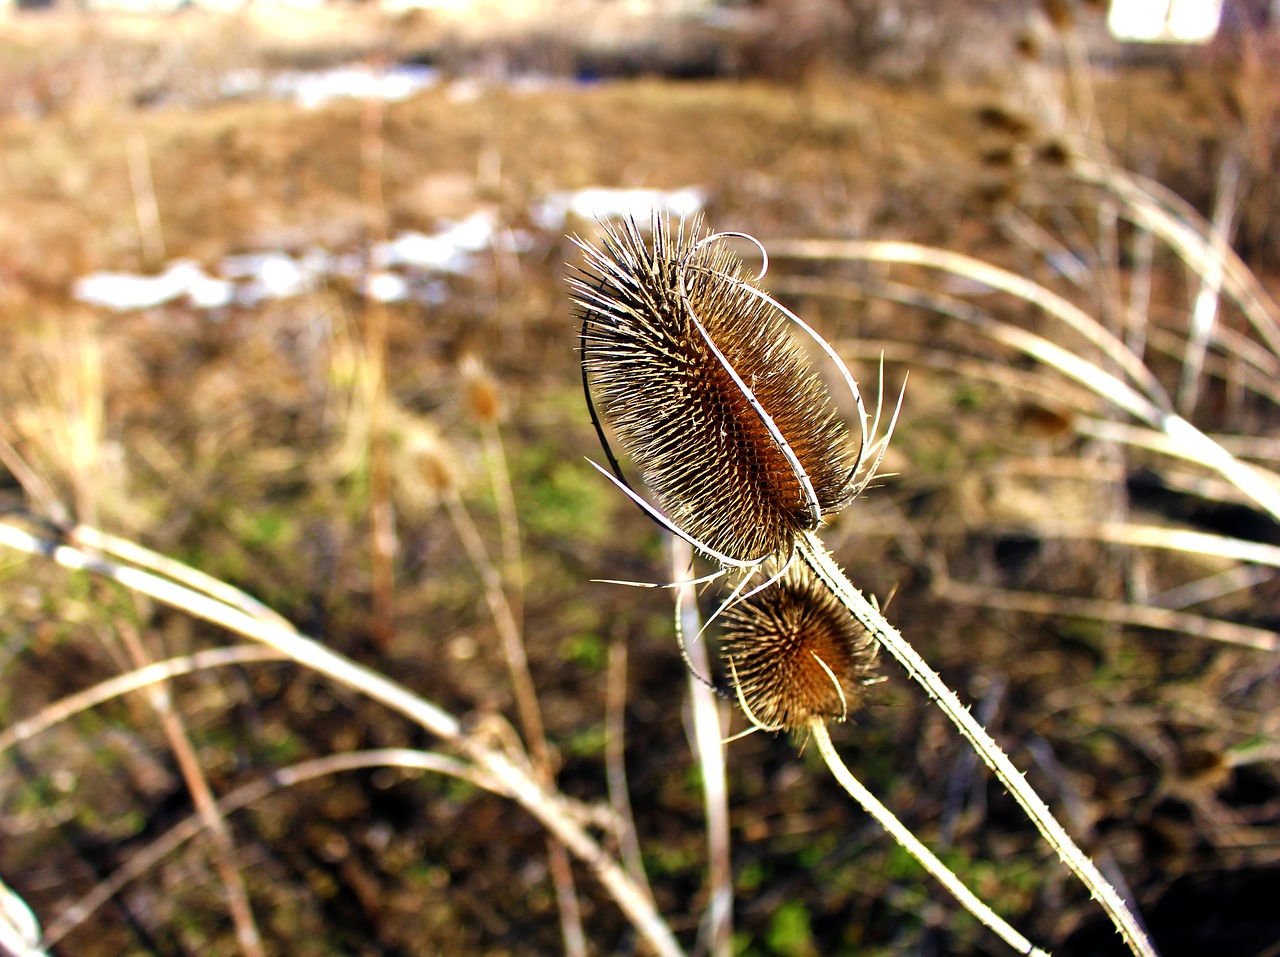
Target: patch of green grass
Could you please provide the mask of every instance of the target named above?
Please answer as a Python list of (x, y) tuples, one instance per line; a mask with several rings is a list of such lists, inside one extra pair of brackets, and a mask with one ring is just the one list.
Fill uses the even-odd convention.
[[(264, 732), (256, 741), (259, 760), (267, 767), (284, 767), (302, 759), (307, 750), (303, 742), (287, 728), (282, 726), (275, 726)], [(235, 746), (236, 738), (231, 738), (225, 743), (229, 746)]]
[(815, 957), (818, 953), (808, 907), (801, 900), (789, 900), (780, 905), (771, 918), (765, 938), (769, 953), (783, 957)]
[(577, 757), (588, 758), (601, 758), (604, 752), (605, 738), (605, 730), (602, 722), (582, 729), (570, 736), (565, 745), (566, 750), (571, 754)]
[(687, 874), (698, 869), (702, 865), (703, 847), (699, 842), (686, 847), (674, 846), (647, 848), (644, 856), (646, 869), (652, 879), (660, 879), (667, 876)]
[(588, 541), (598, 545), (613, 534), (607, 519), (616, 500), (617, 492), (583, 460), (565, 460), (558, 449), (544, 446), (525, 450), (519, 457), (518, 472), (513, 478), (521, 521), (531, 534)]
[(753, 893), (761, 887), (766, 878), (766, 870), (763, 863), (758, 860), (753, 860), (739, 867), (735, 879), (735, 884), (740, 893)]
[(591, 633), (581, 633), (562, 638), (558, 650), (559, 656), (563, 661), (577, 665), (595, 674), (600, 673), (604, 668), (606, 662), (608, 649), (605, 640), (598, 635)]

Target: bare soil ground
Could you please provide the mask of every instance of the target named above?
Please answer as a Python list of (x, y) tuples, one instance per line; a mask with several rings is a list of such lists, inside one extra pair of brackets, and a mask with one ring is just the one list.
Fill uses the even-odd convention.
[[(665, 580), (658, 532), (585, 464), (597, 445), (580, 398), (574, 321), (564, 282), (572, 245), (532, 222), (540, 198), (590, 186), (702, 187), (711, 225), (770, 239), (864, 237), (932, 243), (999, 263), (1053, 285), (1094, 311), (1110, 309), (1130, 287), (1134, 235), (1064, 164), (1067, 144), (1030, 66), (1003, 85), (893, 84), (820, 71), (800, 82), (641, 79), (531, 87), (461, 79), (384, 107), (347, 99), (305, 112), (289, 102), (216, 98), (216, 77), (284, 54), (229, 24), (129, 44), (82, 23), (73, 43), (25, 24), (0, 30), (17, 106), (0, 116), (0, 435), (33, 470), (49, 502), (244, 588), (306, 631), (471, 719), (515, 711), (483, 593), (424, 473), (443, 447), (493, 554), (499, 553), (499, 518), (460, 360), (482, 358), (502, 390), (502, 432), (523, 535), (525, 640), (566, 794), (602, 802), (606, 661), (615, 642), (627, 646), (627, 765), (632, 801), (658, 903), (683, 941), (693, 941), (705, 901), (701, 796), (684, 735), (685, 682), (664, 593), (592, 583), (595, 578)], [(781, 296), (829, 336), (867, 383), (885, 349), (892, 386), (911, 368), (905, 408), (886, 476), (833, 525), (828, 540), (857, 583), (890, 601), (888, 614), (968, 701), (1096, 857), (1122, 875), (1164, 954), (1273, 954), (1280, 938), (1280, 791), (1277, 653), (1072, 616), (1036, 616), (951, 601), (935, 587), (937, 563), (966, 583), (1120, 601), (1231, 570), (1228, 560), (1043, 536), (1026, 528), (1040, 518), (1100, 520), (1116, 513), (1280, 545), (1280, 528), (1262, 513), (1177, 492), (1152, 458), (1081, 437), (1074, 423), (1103, 405), (1068, 386), (1042, 396), (964, 375), (969, 358), (1037, 371), (963, 328), (886, 302), (825, 296), (802, 283), (866, 277), (854, 267), (781, 262), (770, 276)], [(446, 780), (389, 770), (341, 775), (275, 793), (229, 819), (268, 952), (284, 954), (542, 954), (561, 948), (541, 829), (501, 798)], [(995, 946), (789, 740), (756, 733), (729, 749), (738, 952), (752, 955), (989, 953)], [(74, 301), (71, 284), (94, 269), (153, 271), (177, 256), (212, 266), (231, 252), (312, 247), (357, 251), (382, 233), (434, 227), (482, 209), (531, 236), (529, 247), (452, 276), (437, 306), (388, 305), (397, 544), (395, 639), (374, 640), (361, 416), (351, 381), (371, 306), (340, 281), (293, 299), (211, 315), (182, 304), (111, 315)], [(189, 794), (142, 696), (95, 709), (0, 757), (0, 873), (46, 924), (192, 811)], [(889, 665), (868, 709), (836, 734), (854, 769), (1000, 911), (1059, 956), (1120, 953), (1099, 914), (915, 687)], [(1150, 68), (1094, 78), (1096, 147), (1165, 184), (1209, 216), (1223, 159), (1244, 157), (1238, 245), (1267, 288), (1277, 291), (1272, 137), (1241, 95), (1239, 70)], [(224, 644), (223, 634), (95, 580), (8, 558), (0, 568), (0, 723), (9, 724), (127, 665), (119, 634), (133, 628), (156, 658)], [(366, 747), (431, 746), (417, 730), (287, 664), (260, 664), (179, 679), (172, 690), (215, 794), (305, 758)], [(219, 881), (199, 840), (153, 865), (52, 949), (82, 955), (237, 953)], [(1274, 397), (1238, 387), (1228, 355), (1216, 365), (1195, 419), (1204, 430), (1254, 436), (1271, 464), (1280, 429)], [(1166, 344), (1184, 331), (1195, 278), (1161, 252), (1153, 275), (1148, 364), (1173, 389), (1180, 366)], [(1196, 605), (1198, 613), (1276, 631), (1280, 588), (1267, 578)], [(585, 921), (597, 953), (632, 953), (635, 937), (611, 900), (580, 871)], [(1089, 269), (1073, 287), (1022, 241), (1015, 220), (1054, 236)], [(329, 39), (289, 51), (295, 62), (341, 56)], [(1029, 329), (1044, 322), (1023, 304), (992, 306)], [(159, 223), (147, 222), (139, 159), (149, 171)], [(370, 144), (376, 145), (381, 206), (369, 204)], [(24, 500), (15, 475), (0, 473), (9, 509)]]

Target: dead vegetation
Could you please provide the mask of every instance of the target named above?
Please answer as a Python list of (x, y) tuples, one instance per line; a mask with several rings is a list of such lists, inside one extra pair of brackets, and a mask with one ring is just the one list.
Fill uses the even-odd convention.
[[(1228, 157), (1241, 159), (1236, 235), (1261, 288), (1276, 293), (1274, 128), (1250, 72), (1137, 70), (1094, 79), (1094, 140), (1073, 139), (1033, 102), (998, 86), (903, 85), (817, 73), (803, 82), (643, 80), (536, 88), (459, 79), (385, 108), (376, 121), (382, 209), (368, 208), (369, 109), (351, 100), (304, 113), (288, 102), (155, 99), (139, 90), (202, 89), (226, 68), (262, 64), (265, 54), (231, 30), (207, 47), (174, 41), (164, 64), (87, 26), (68, 42), (6, 34), (27, 104), (0, 117), (0, 433), (9, 516), (98, 525), (244, 589), (299, 628), (501, 739), (518, 716), (495, 619), (448, 502), (456, 493), (513, 596), (561, 791), (602, 807), (609, 694), (625, 703), (629, 795), (657, 907), (688, 945), (707, 902), (701, 800), (682, 722), (683, 679), (666, 596), (592, 583), (591, 578), (666, 579), (657, 533), (585, 465), (595, 440), (581, 403), (561, 232), (538, 229), (530, 211), (547, 194), (590, 186), (703, 187), (711, 224), (775, 240), (875, 238), (928, 243), (995, 262), (1076, 302), (1139, 352), (1155, 382), (1177, 394), (1201, 275), (1129, 222), (1116, 195), (1079, 175), (1080, 142), (1167, 186), (1211, 219)], [(958, 297), (1021, 331), (1039, 333), (1113, 372), (1108, 357), (1022, 301), (925, 268), (781, 255), (770, 288), (822, 330), (866, 382), (883, 354), (892, 386), (911, 371), (889, 473), (833, 525), (827, 540), (859, 585), (887, 599), (889, 617), (974, 708), (1101, 865), (1123, 876), (1164, 954), (1263, 953), (1276, 941), (1279, 588), (1272, 561), (1238, 545), (1280, 546), (1276, 518), (1212, 471), (1169, 455), (1100, 394), (906, 293)], [(194, 811), (193, 779), (223, 797), (298, 762), (376, 748), (437, 746), (422, 729), (292, 663), (259, 661), (176, 677), (166, 690), (182, 728), (161, 727), (164, 702), (136, 694), (109, 702), (7, 749), (0, 758), (0, 875), (76, 953), (237, 953), (226, 864), (240, 874), (267, 953), (552, 953), (563, 947), (542, 827), (502, 797), (453, 779), (372, 766), (264, 794), (227, 818), (229, 859), (202, 837), (157, 860), (73, 929), (70, 906), (151, 849)], [(738, 950), (745, 954), (985, 952), (992, 945), (784, 740), (756, 734), (730, 747), (729, 786)], [(1001, 912), (1060, 955), (1120, 952), (1109, 930), (935, 711), (894, 672), (839, 740), (856, 771)], [(73, 280), (97, 268), (149, 271), (180, 255), (212, 267), (227, 253), (280, 248), (361, 251), (378, 228), (429, 228), (483, 207), (532, 239), (521, 253), (486, 256), (473, 273), (441, 276), (447, 294), (434, 306), (386, 305), (385, 417), (372, 418), (370, 304), (340, 281), (295, 298), (211, 315), (180, 304), (115, 316), (72, 301)], [(141, 664), (227, 646), (227, 633), (93, 577), (14, 557), (0, 571), (0, 725)], [(1277, 471), (1276, 345), (1226, 296), (1186, 418), (1261, 470)], [(370, 558), (373, 445), (384, 455), (395, 518), (394, 635), (378, 622)], [(517, 566), (492, 441), (468, 400), (468, 357), (481, 357), (501, 393), (499, 434), (520, 534)], [(592, 952), (631, 952), (635, 932), (591, 874), (574, 869)], [(1150, 529), (1218, 536), (1186, 551), (1135, 539)], [(158, 219), (142, 219), (136, 163), (144, 157)], [(94, 61), (117, 79), (108, 96), (91, 93)], [(196, 779), (178, 760), (184, 735), (201, 770)], [(625, 645), (626, 678), (607, 663)]]

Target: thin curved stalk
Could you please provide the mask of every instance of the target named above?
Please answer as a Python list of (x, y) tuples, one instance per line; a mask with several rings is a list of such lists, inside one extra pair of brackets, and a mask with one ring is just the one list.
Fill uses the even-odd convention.
[(1000, 747), (976, 721), (951, 689), (866, 597), (851, 584), (843, 571), (816, 535), (807, 532), (798, 544), (797, 553), (840, 601), (900, 663), (908, 673), (938, 705), (1028, 815), (1046, 841), (1063, 861), (1099, 901), (1133, 953), (1142, 957), (1157, 957), (1157, 953), (1128, 907), (1113, 887), (1078, 847)]
[[(1076, 158), (1073, 162), (1073, 171), (1082, 181), (1111, 192), (1127, 205), (1126, 218), (1157, 235), (1197, 274), (1204, 275), (1212, 244), (1210, 227), (1189, 203), (1152, 179), (1129, 172), (1113, 165)], [(1273, 353), (1280, 354), (1280, 310), (1236, 252), (1228, 248), (1222, 252), (1223, 288), (1244, 313), (1259, 336)]]
[(0, 754), (17, 745), (80, 713), (105, 702), (167, 679), (205, 669), (255, 662), (278, 662), (288, 660), (282, 652), (259, 645), (238, 645), (224, 648), (211, 649), (152, 663), (117, 676), (51, 703), (30, 717), (19, 721), (0, 731)]
[(1019, 953), (1031, 957), (1048, 957), (1048, 953), (1033, 945), (963, 884), (959, 878), (939, 859), (884, 805), (852, 774), (836, 751), (823, 721), (814, 720), (809, 729), (821, 755), (838, 783), (887, 832), (933, 876), (975, 917)]
[[(210, 835), (209, 854), (213, 866), (223, 886), (228, 912), (232, 920), (240, 950), (247, 957), (265, 957), (262, 940), (243, 875), (237, 863), (234, 837), (218, 807), (217, 799), (189, 734), (184, 718), (174, 706), (167, 678), (145, 687), (144, 693), (165, 738), (192, 802)], [(114, 632), (135, 669), (153, 663), (137, 626), (130, 619), (115, 622)]]
[[(1273, 483), (1269, 474), (1237, 458), (1219, 443), (1186, 420), (1170, 411), (1167, 397), (1157, 390), (1154, 399), (1071, 351), (1031, 332), (997, 320), (966, 302), (896, 283), (865, 281), (859, 284), (877, 296), (935, 311), (974, 326), (995, 341), (1008, 345), (1050, 366), (1093, 391), (1104, 399), (1165, 435), (1184, 459), (1197, 462), (1220, 475), (1273, 517), (1280, 521), (1280, 490)], [(1108, 352), (1108, 358), (1118, 360), (1122, 354)], [(835, 243), (818, 243), (820, 249), (830, 245), (841, 246)]]
[[(394, 767), (431, 771), (460, 778), (484, 789), (503, 793), (495, 784), (464, 761), (440, 754), (406, 749), (378, 749), (367, 751), (324, 756), (277, 770), (262, 778), (240, 786), (218, 800), (218, 813), (224, 817), (261, 800), (276, 791), (336, 773), (369, 768)], [(200, 814), (195, 812), (145, 846), (131, 853), (121, 866), (68, 908), (50, 925), (43, 939), (45, 946), (55, 945), (81, 925), (116, 894), (207, 828)]]
[[(946, 601), (1039, 615), (1053, 615), (1087, 619), (1193, 635), (1200, 638), (1273, 653), (1280, 651), (1280, 636), (1277, 632), (1163, 607), (1155, 607), (1127, 602), (1010, 590), (958, 582), (943, 574), (935, 574), (933, 592)], [(1245, 571), (1267, 571), (1246, 566)], [(1256, 579), (1248, 582), (1244, 587), (1256, 583)]]
[(625, 764), (625, 712), (627, 693), (627, 653), (625, 640), (616, 636), (610, 643), (607, 669), (605, 739), (606, 782), (612, 811), (611, 826), (617, 836), (620, 859), (634, 882), (651, 896), (651, 887), (648, 881), (630, 800)]
[(70, 540), (136, 567), (155, 572), (232, 606), (252, 616), (288, 630), (295, 630), (290, 622), (278, 613), (243, 591), (199, 570), (130, 541), (89, 526), (77, 525), (67, 534)]
[(997, 266), (969, 256), (921, 244), (898, 241), (849, 240), (795, 240), (771, 244), (772, 255), (776, 258), (859, 260), (922, 266), (965, 277), (1033, 304), (1077, 332), (1098, 348), (1120, 367), (1145, 396), (1163, 408), (1171, 407), (1167, 394), (1154, 375), (1121, 341), (1082, 309), (1042, 285)]

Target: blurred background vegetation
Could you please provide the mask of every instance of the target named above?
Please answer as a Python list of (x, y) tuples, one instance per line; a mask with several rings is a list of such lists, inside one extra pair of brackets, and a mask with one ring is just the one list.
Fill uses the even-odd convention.
[[(1274, 323), (1279, 282), (1280, 35), (1261, 9), (1229, 4), (1220, 35), (1204, 47), (1134, 47), (1109, 38), (1097, 6), (1059, 2), (623, 4), (580, 0), (562, 5), (480, 3), (402, 12), (363, 5), (208, 12), (12, 11), (0, 24), (0, 498), (7, 522), (64, 535), (77, 522), (127, 538), (244, 590), (308, 634), (476, 724), (519, 712), (492, 603), (494, 574), (526, 650), (559, 790), (592, 806), (606, 801), (606, 718), (624, 716), (630, 803), (658, 910), (691, 949), (709, 900), (700, 770), (686, 743), (685, 673), (672, 634), (670, 595), (592, 582), (670, 579), (660, 532), (586, 464), (599, 450), (581, 399), (575, 323), (564, 280), (579, 255), (564, 234), (592, 231), (590, 188), (684, 191), (714, 229), (747, 231), (765, 242), (866, 238), (931, 244), (999, 264), (1072, 301), (1127, 344), (1188, 419), (1274, 483), (1280, 460), (1280, 356), (1269, 326), (1224, 294), (1198, 366), (1192, 317), (1219, 260), (1180, 256), (1089, 170), (1131, 170), (1201, 237), (1211, 221), (1248, 269), (1253, 308)], [(962, 322), (890, 300), (888, 282), (949, 296), (1108, 368), (1110, 358), (1021, 299), (936, 270), (782, 254), (764, 284), (829, 337), (866, 387), (883, 357), (890, 389), (911, 377), (885, 476), (835, 522), (826, 538), (841, 562), (979, 715), (1108, 873), (1121, 876), (1164, 954), (1274, 955), (1280, 947), (1280, 713), (1278, 519), (1179, 450), (1123, 431), (1133, 422), (1100, 396)], [(86, 711), (0, 752), (0, 876), (61, 939), (51, 954), (241, 954), (215, 839), (201, 836), (148, 866), (90, 914), (72, 908), (192, 814), (199, 781), (216, 797), (303, 760), (367, 748), (436, 746), (419, 728), (287, 661), (200, 671)], [(564, 949), (541, 826), (505, 799), (456, 779), (369, 768), (276, 790), (225, 819), (225, 839), (268, 954), (542, 954)], [(787, 739), (757, 734), (731, 744), (728, 762), (736, 952), (749, 955), (993, 953), (999, 949)], [(915, 686), (889, 665), (868, 709), (835, 734), (853, 769), (999, 911), (1059, 956), (1120, 953), (1110, 928)], [(0, 730), (122, 670), (231, 643), (227, 633), (95, 577), (10, 551), (0, 565)], [(609, 895), (584, 870), (575, 872), (591, 953), (644, 949)], [(112, 308), (84, 291), (103, 272), (173, 280), (140, 308)], [(470, 222), (482, 237), (439, 263), (386, 252), (398, 237), (424, 242)], [(403, 96), (348, 95), (393, 73), (412, 85)], [(179, 277), (195, 271), (214, 285), (205, 305)], [(492, 564), (477, 566), (469, 522)]]

